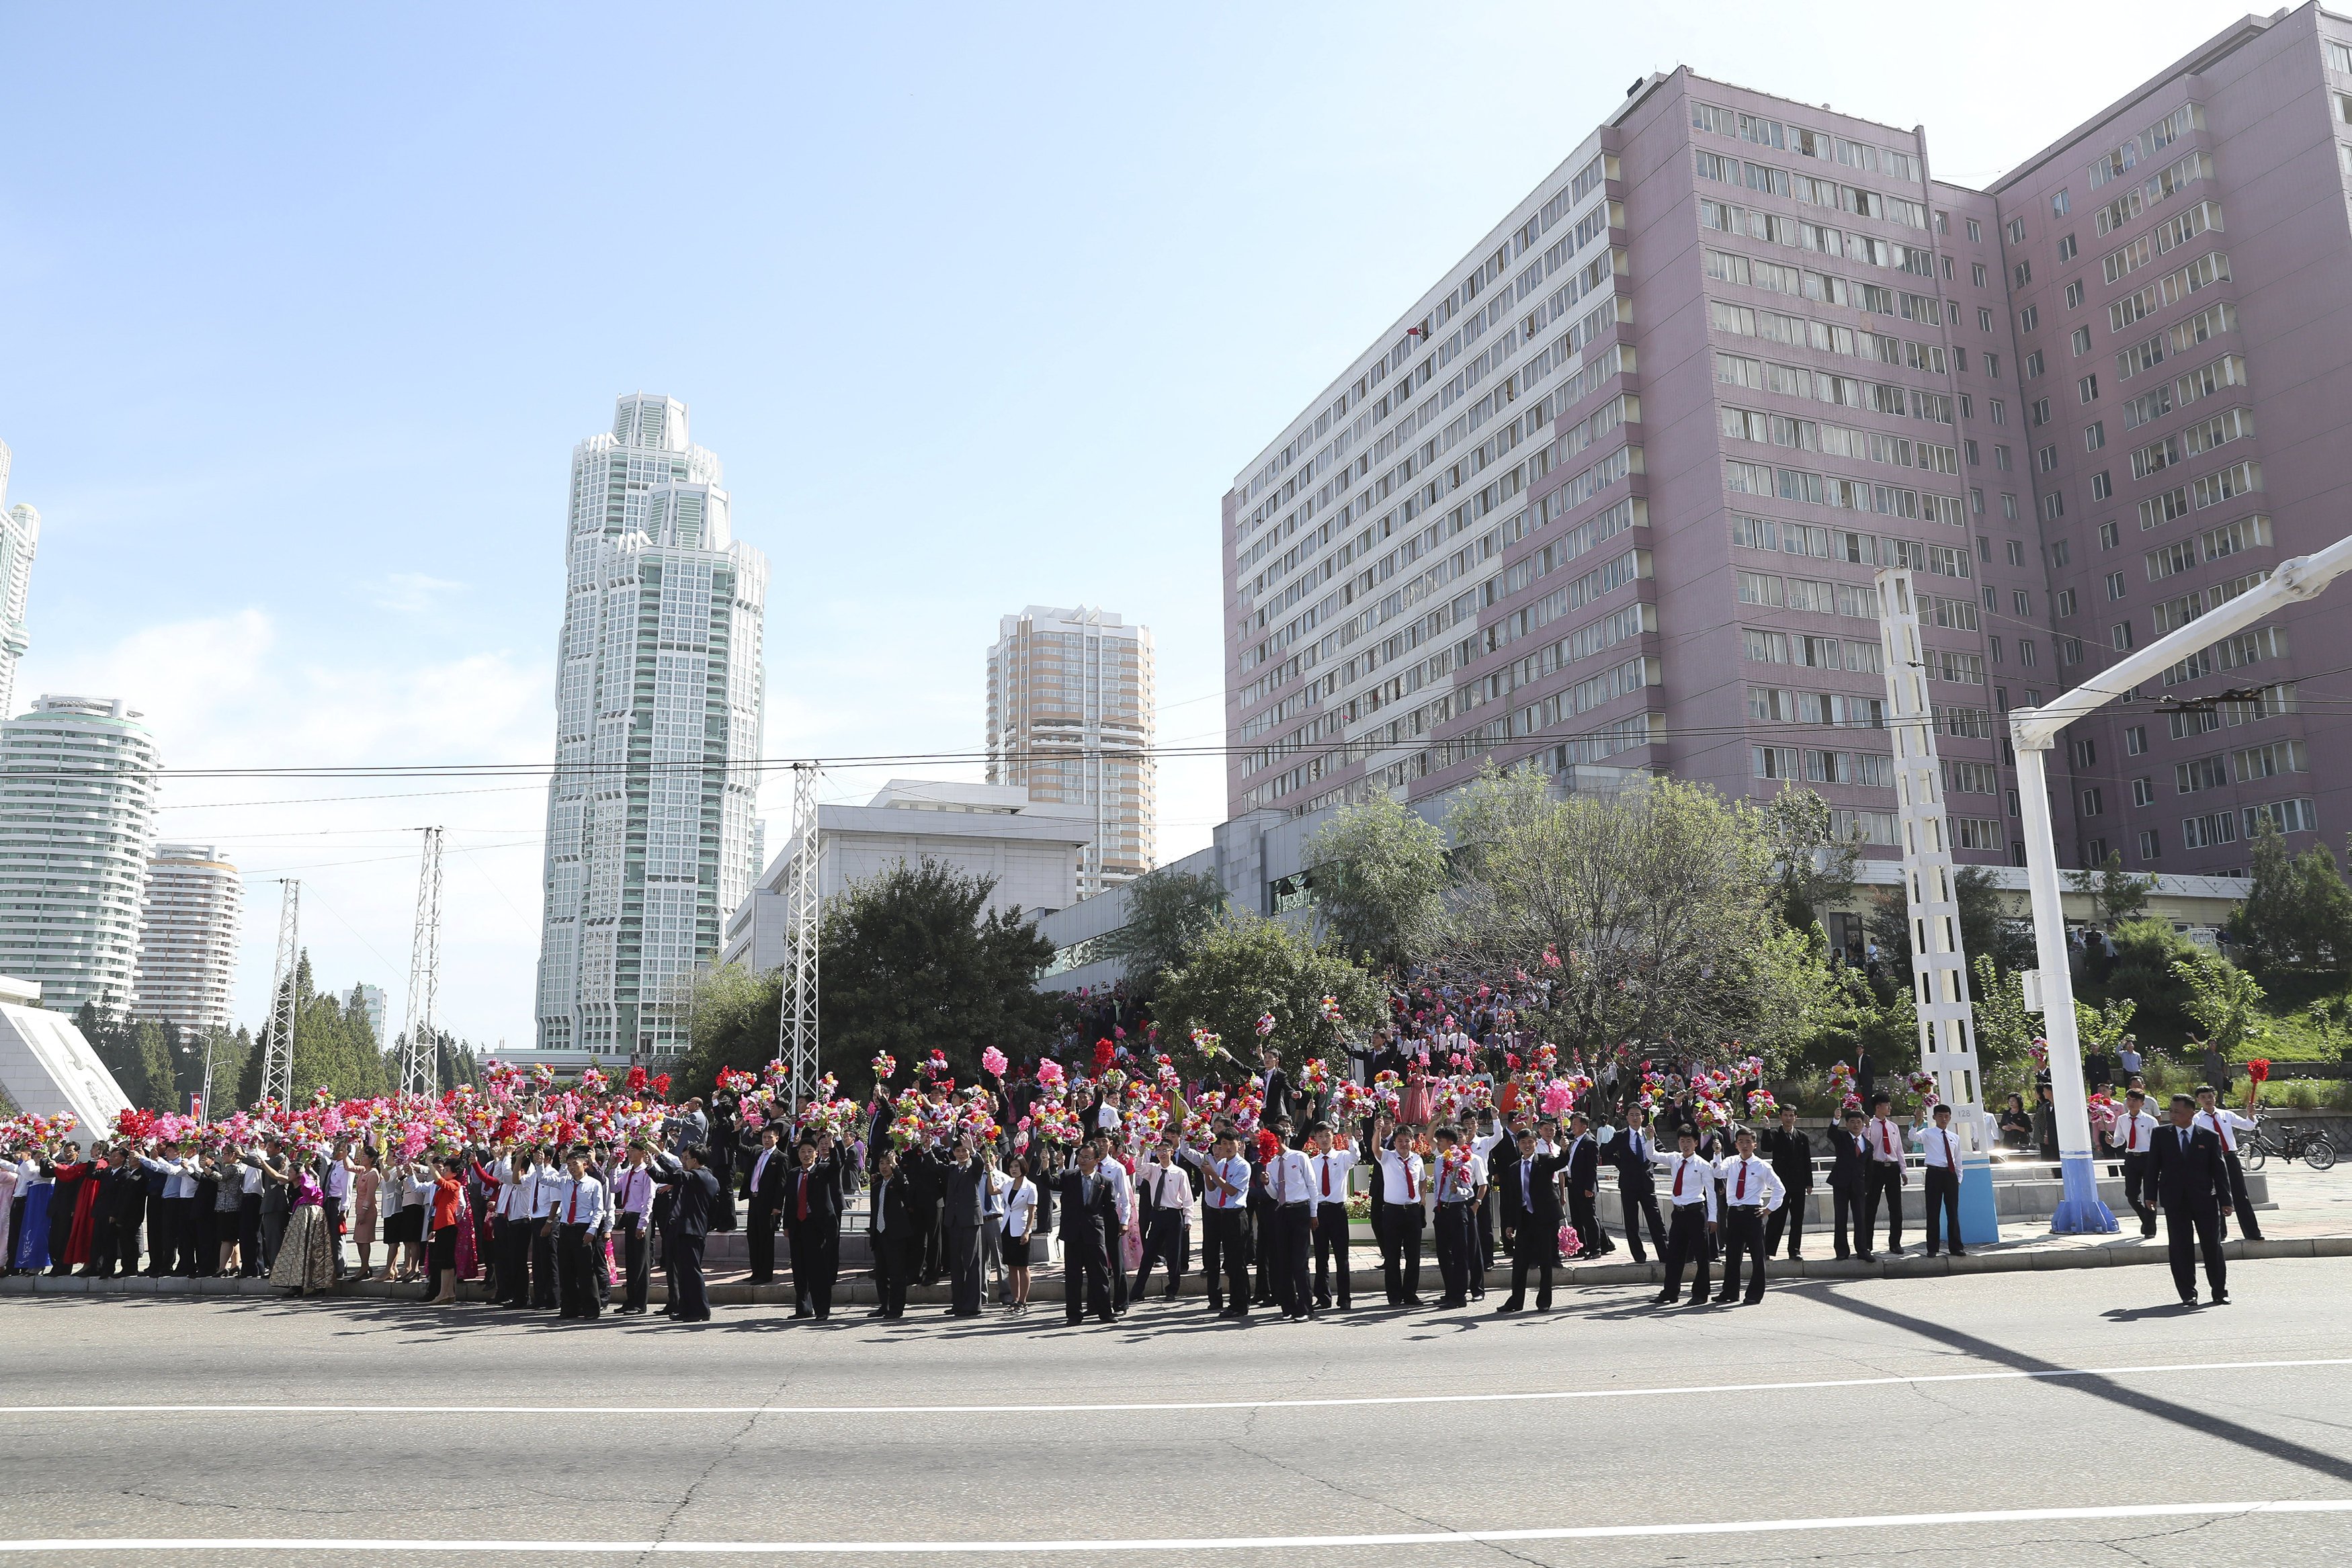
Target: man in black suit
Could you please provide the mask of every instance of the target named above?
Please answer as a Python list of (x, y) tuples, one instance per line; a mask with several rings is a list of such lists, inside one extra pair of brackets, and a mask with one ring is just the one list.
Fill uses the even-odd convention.
[(1769, 1163), (1786, 1192), (1785, 1201), (1772, 1209), (1767, 1222), (1763, 1256), (1769, 1257), (1778, 1250), (1784, 1225), (1789, 1238), (1788, 1257), (1801, 1260), (1804, 1208), (1813, 1184), (1812, 1155), (1808, 1137), (1796, 1127), (1797, 1114), (1794, 1105), (1780, 1106), (1777, 1126), (1765, 1128), (1759, 1140), (1759, 1150)]
[(1282, 1067), (1279, 1051), (1269, 1045), (1261, 1050), (1262, 1077), (1265, 1092), (1261, 1124), (1271, 1128), (1279, 1122), (1287, 1123), (1295, 1116), (1294, 1093), (1290, 1082)]
[[(747, 1245), (750, 1266), (750, 1282), (757, 1286), (773, 1281), (775, 1240), (788, 1157), (779, 1146), (779, 1126), (772, 1121), (761, 1127), (760, 1149), (751, 1161), (747, 1179), (748, 1216)], [(793, 1249), (793, 1261), (796, 1270), (799, 1263), (797, 1247)]]
[(967, 1134), (957, 1137), (947, 1179), (944, 1198), (944, 1219), (947, 1230), (951, 1286), (950, 1317), (975, 1317), (982, 1312), (982, 1274), (980, 1233), (985, 1219), (987, 1171), (972, 1138)]
[(1662, 1258), (1665, 1249), (1666, 1231), (1656, 1197), (1649, 1113), (1629, 1106), (1627, 1128), (1607, 1147), (1616, 1167), (1625, 1235), (1635, 1263), (1646, 1262), (1642, 1228), (1645, 1219), (1650, 1239)]
[(1515, 1313), (1524, 1307), (1528, 1275), (1532, 1268), (1539, 1272), (1536, 1307), (1538, 1312), (1549, 1311), (1553, 1270), (1557, 1262), (1561, 1211), (1554, 1179), (1568, 1162), (1561, 1153), (1538, 1155), (1535, 1132), (1522, 1128), (1517, 1134), (1517, 1156), (1489, 1166), (1489, 1179), (1499, 1195), (1503, 1241), (1512, 1257), (1511, 1295), (1494, 1311), (1498, 1314)]
[(1117, 1323), (1111, 1297), (1108, 1239), (1117, 1228), (1115, 1195), (1108, 1181), (1098, 1174), (1098, 1155), (1091, 1142), (1078, 1145), (1076, 1166), (1062, 1176), (1059, 1232), (1063, 1246), (1066, 1324), (1076, 1327), (1089, 1301), (1100, 1322)]
[(903, 1316), (908, 1285), (915, 1267), (919, 1239), (916, 1228), (913, 1197), (894, 1150), (886, 1143), (880, 1145), (869, 1194), (869, 1232), (878, 1306), (868, 1314), (893, 1321)]
[(1849, 1226), (1860, 1249), (1867, 1256), (1872, 1238), (1863, 1219), (1864, 1188), (1870, 1178), (1872, 1162), (1864, 1134), (1865, 1117), (1860, 1108), (1848, 1108), (1843, 1112), (1842, 1127), (1830, 1134), (1833, 1165), (1828, 1180), (1832, 1190), (1834, 1227), (1834, 1256), (1842, 1261), (1850, 1258)]
[(2226, 1268), (2221, 1250), (2221, 1206), (2230, 1193), (2229, 1176), (2218, 1134), (2206, 1126), (2195, 1124), (2196, 1104), (2187, 1094), (2174, 1094), (2170, 1103), (2171, 1124), (2156, 1129), (2151, 1145), (2158, 1201), (2165, 1221), (2170, 1266), (2181, 1302), (2195, 1305), (2195, 1252), (2201, 1249), (2212, 1304), (2227, 1304)]
[(1614, 1246), (1602, 1230), (1597, 1218), (1597, 1195), (1600, 1147), (1586, 1116), (1579, 1113), (1570, 1117), (1569, 1151), (1565, 1168), (1570, 1221), (1580, 1239), (1581, 1255), (1589, 1259), (1614, 1250)]
[(702, 1148), (690, 1144), (674, 1155), (665, 1155), (656, 1168), (656, 1178), (672, 1191), (673, 1198), (666, 1236), (666, 1255), (675, 1284), (675, 1293), (664, 1313), (683, 1323), (710, 1321), (702, 1262), (704, 1247), (719, 1190), (716, 1177), (704, 1167)]
[(793, 1152), (796, 1164), (780, 1188), (779, 1200), (790, 1238), (790, 1261), (793, 1278), (796, 1317), (829, 1320), (833, 1289), (838, 1275), (840, 1218), (844, 1202), (841, 1156), (829, 1132), (803, 1136)]

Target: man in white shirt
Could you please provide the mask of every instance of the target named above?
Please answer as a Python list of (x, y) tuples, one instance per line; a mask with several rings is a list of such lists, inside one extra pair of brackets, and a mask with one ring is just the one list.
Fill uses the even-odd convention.
[(1718, 1228), (1716, 1207), (1716, 1171), (1712, 1163), (1698, 1157), (1696, 1131), (1685, 1125), (1677, 1131), (1677, 1153), (1657, 1156), (1664, 1170), (1664, 1186), (1671, 1213), (1664, 1253), (1666, 1279), (1654, 1304), (1672, 1304), (1680, 1299), (1682, 1273), (1686, 1261), (1696, 1264), (1693, 1305), (1705, 1305), (1709, 1300), (1711, 1239)]
[[(1493, 1269), (1497, 1253), (1495, 1226), (1496, 1202), (1490, 1167), (1498, 1145), (1511, 1145), (1507, 1133), (1499, 1125), (1492, 1105), (1482, 1108), (1477, 1114), (1477, 1132), (1467, 1140), (1478, 1164), (1478, 1176), (1482, 1197), (1477, 1210), (1477, 1223), (1479, 1259), (1477, 1275), (1480, 1286), (1474, 1293), (1482, 1298), (1484, 1273)], [(1507, 1158), (1516, 1150), (1514, 1145), (1503, 1149)]]
[(1097, 1135), (1099, 1157), (1098, 1175), (1112, 1186), (1118, 1231), (1106, 1239), (1113, 1315), (1124, 1315), (1129, 1304), (1129, 1278), (1121, 1262), (1124, 1234), (1136, 1222), (1136, 1199), (1133, 1178), (1125, 1164), (1114, 1154), (1115, 1134), (1108, 1131)]
[(1865, 1124), (1864, 1134), (1870, 1162), (1865, 1176), (1858, 1248), (1865, 1259), (1872, 1256), (1870, 1246), (1874, 1235), (1879, 1205), (1884, 1200), (1888, 1213), (1887, 1254), (1901, 1256), (1902, 1188), (1908, 1183), (1905, 1166), (1905, 1134), (1891, 1119), (1891, 1096), (1880, 1092), (1872, 1096), (1872, 1118)]
[(2122, 1157), (2126, 1199), (2140, 1220), (2143, 1239), (2156, 1235), (2155, 1174), (2152, 1147), (2158, 1120), (2145, 1109), (2146, 1096), (2140, 1089), (2126, 1092), (2124, 1113), (2116, 1117), (2109, 1132), (2109, 1144)]
[(1337, 1310), (1347, 1311), (1351, 1307), (1348, 1201), (1349, 1174), (1357, 1161), (1344, 1135), (1335, 1136), (1328, 1123), (1318, 1120), (1308, 1124), (1307, 1140), (1316, 1204), (1314, 1293), (1316, 1306), (1318, 1311), (1331, 1311), (1335, 1298), (1330, 1270), (1337, 1266)]
[(650, 1151), (643, 1140), (632, 1140), (627, 1146), (625, 1164), (616, 1175), (612, 1196), (622, 1239), (623, 1270), (625, 1286), (622, 1314), (644, 1315), (648, 1310), (649, 1277), (647, 1234), (650, 1209), (655, 1197), (655, 1184), (647, 1166)]
[(1307, 1152), (1286, 1146), (1277, 1149), (1265, 1163), (1265, 1185), (1274, 1205), (1269, 1214), (1274, 1226), (1275, 1297), (1286, 1318), (1296, 1322), (1313, 1318), (1308, 1267), (1317, 1211), (1317, 1184)]
[[(2221, 1143), (2229, 1176), (2231, 1207), (2234, 1209), (2245, 1239), (2263, 1239), (2245, 1182), (2239, 1149), (2242, 1134), (2255, 1129), (2255, 1121), (2220, 1105), (2216, 1088), (2205, 1083), (2196, 1091), (2199, 1111), (2192, 1124), (2214, 1130)], [(2221, 1233), (2226, 1240), (2228, 1212), (2221, 1214)]]
[(1163, 1299), (1172, 1300), (1179, 1294), (1185, 1261), (1187, 1230), (1192, 1195), (1190, 1180), (1176, 1158), (1176, 1142), (1173, 1134), (1163, 1134), (1152, 1155), (1139, 1162), (1135, 1177), (1149, 1200), (1148, 1223), (1140, 1259), (1129, 1293), (1129, 1300), (1141, 1300), (1146, 1294), (1149, 1273), (1156, 1260), (1164, 1267), (1168, 1279)]
[(559, 1306), (558, 1235), (555, 1210), (566, 1179), (562, 1166), (557, 1163), (554, 1148), (551, 1145), (539, 1150), (539, 1167), (527, 1186), (530, 1207), (530, 1254), (531, 1284), (530, 1305), (539, 1310)]
[(1229, 1126), (1217, 1129), (1210, 1158), (1199, 1164), (1204, 1183), (1201, 1198), (1203, 1218), (1203, 1262), (1209, 1306), (1220, 1317), (1246, 1319), (1250, 1295), (1247, 1273), (1248, 1242), (1245, 1226), (1251, 1176), (1249, 1163), (1239, 1155), (1237, 1134)]
[[(1718, 1164), (1724, 1213), (1721, 1224), (1724, 1241), (1724, 1281), (1717, 1304), (1759, 1304), (1763, 1295), (1766, 1280), (1765, 1215), (1780, 1207), (1786, 1197), (1785, 1186), (1769, 1161), (1755, 1158), (1755, 1134), (1744, 1126), (1735, 1134), (1735, 1155)], [(1743, 1301), (1741, 1289), (1743, 1256), (1753, 1268)]]
[(1939, 1103), (1934, 1108), (1933, 1126), (1921, 1126), (1919, 1114), (1916, 1113), (1912, 1136), (1924, 1155), (1923, 1186), (1926, 1207), (1926, 1255), (1937, 1256), (1940, 1239), (1948, 1239), (1951, 1256), (1966, 1257), (1960, 1239), (1958, 1211), (1961, 1155), (1958, 1135), (1952, 1129), (1951, 1105)]
[(574, 1147), (568, 1155), (566, 1177), (550, 1185), (555, 1194), (550, 1213), (559, 1227), (558, 1246), (561, 1275), (561, 1317), (592, 1320), (601, 1315), (602, 1304), (591, 1274), (592, 1260), (602, 1253), (603, 1239), (610, 1226), (611, 1216), (606, 1187), (589, 1172), (585, 1147)]
[(1398, 1127), (1392, 1137), (1392, 1149), (1381, 1155), (1375, 1178), (1385, 1213), (1381, 1241), (1386, 1294), (1391, 1306), (1423, 1306), (1417, 1293), (1423, 1248), (1423, 1234), (1428, 1220), (1423, 1196), (1423, 1162), (1412, 1150), (1414, 1135), (1410, 1127)]
[(1467, 1304), (1475, 1239), (1473, 1212), (1477, 1199), (1477, 1185), (1467, 1150), (1462, 1150), (1455, 1129), (1440, 1125), (1432, 1134), (1434, 1150), (1432, 1197), (1435, 1250), (1444, 1288), (1440, 1308), (1461, 1308)]

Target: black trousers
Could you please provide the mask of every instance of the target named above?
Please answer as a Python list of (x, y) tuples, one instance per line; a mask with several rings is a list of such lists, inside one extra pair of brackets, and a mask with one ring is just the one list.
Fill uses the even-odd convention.
[(593, 1319), (602, 1314), (602, 1301), (594, 1287), (591, 1270), (601, 1261), (601, 1247), (591, 1245), (602, 1239), (593, 1237), (585, 1223), (567, 1223), (562, 1226), (557, 1239), (560, 1278), (561, 1315), (567, 1318)]
[(1786, 1190), (1782, 1205), (1772, 1211), (1767, 1222), (1764, 1252), (1768, 1257), (1779, 1252), (1784, 1228), (1788, 1238), (1788, 1256), (1793, 1259), (1801, 1258), (1801, 1238), (1810, 1190), (1801, 1191), (1791, 1186)]
[(667, 1239), (664, 1255), (674, 1282), (671, 1302), (674, 1316), (680, 1322), (700, 1322), (711, 1319), (703, 1266), (705, 1236), (671, 1234)]
[(1494, 1210), (1499, 1199), (1491, 1192), (1476, 1205), (1476, 1240), (1480, 1272), (1492, 1268), (1498, 1252), (1496, 1241)]
[(2196, 1298), (2195, 1252), (2201, 1249), (2207, 1279), (2212, 1292), (2218, 1296), (2226, 1291), (2226, 1265), (2221, 1252), (2222, 1223), (2217, 1204), (2209, 1199), (2200, 1202), (2166, 1205), (2164, 1214), (2169, 1263), (2178, 1292), (2185, 1301)]
[(1272, 1216), (1273, 1247), (1276, 1303), (1292, 1317), (1303, 1317), (1313, 1310), (1310, 1277), (1314, 1205), (1303, 1201), (1276, 1207)]
[(150, 1272), (193, 1276), (198, 1271), (194, 1198), (182, 1197), (162, 1199), (160, 1226), (154, 1238)]
[(1132, 1299), (1145, 1295), (1148, 1277), (1155, 1261), (1161, 1263), (1169, 1278), (1165, 1294), (1171, 1299), (1177, 1295), (1184, 1268), (1185, 1213), (1171, 1207), (1154, 1210), (1146, 1228), (1143, 1250), (1130, 1291)]
[(493, 1220), (494, 1245), (498, 1252), (496, 1267), (497, 1300), (502, 1304), (520, 1307), (528, 1305), (528, 1270), (529, 1222), (498, 1216)]
[(926, 1206), (930, 1211), (920, 1233), (920, 1257), (919, 1281), (924, 1283), (933, 1283), (946, 1272), (945, 1236), (938, 1204)]
[(1390, 1305), (1405, 1304), (1418, 1296), (1423, 1251), (1423, 1215), (1418, 1206), (1392, 1205), (1389, 1206), (1382, 1241), (1384, 1282)]
[[(793, 1225), (790, 1234), (790, 1259), (794, 1288), (796, 1312), (805, 1310), (820, 1321), (829, 1319), (839, 1267), (838, 1221), (814, 1216), (807, 1221)], [(752, 1236), (757, 1237), (758, 1213), (754, 1209)]]
[(982, 1281), (979, 1231), (976, 1227), (951, 1226), (947, 1229), (951, 1285), (950, 1312), (957, 1315), (977, 1315), (982, 1310)]
[(620, 1217), (625, 1281), (625, 1307), (633, 1311), (643, 1311), (647, 1306), (649, 1295), (649, 1273), (646, 1236), (643, 1215), (625, 1213)]
[(1314, 1237), (1314, 1293), (1318, 1305), (1328, 1305), (1335, 1298), (1330, 1270), (1336, 1266), (1336, 1300), (1342, 1309), (1351, 1305), (1349, 1218), (1345, 1203), (1327, 1202), (1319, 1206)]
[(775, 1270), (775, 1249), (779, 1213), (776, 1204), (756, 1196), (750, 1200), (748, 1207), (747, 1240), (751, 1281), (755, 1284), (772, 1282)]
[[(2230, 1207), (2233, 1208), (2242, 1235), (2249, 1239), (2261, 1239), (2260, 1227), (2247, 1189), (2242, 1164), (2237, 1152), (2231, 1150), (2224, 1153), (2224, 1163), (2228, 1171), (2230, 1186)], [(2224, 1216), (2221, 1221), (2225, 1236), (2227, 1221)]]
[(1457, 1304), (1467, 1299), (1470, 1284), (1472, 1252), (1475, 1246), (1475, 1222), (1469, 1203), (1440, 1203), (1436, 1208), (1434, 1247), (1445, 1301)]
[(1090, 1224), (1064, 1237), (1064, 1275), (1066, 1323), (1077, 1325), (1089, 1307), (1102, 1322), (1117, 1322), (1111, 1293), (1111, 1271), (1107, 1246), (1098, 1226)]
[(1862, 1209), (1858, 1195), (1832, 1187), (1832, 1195), (1834, 1229), (1834, 1256), (1841, 1260), (1848, 1259), (1852, 1254), (1849, 1242), (1849, 1228), (1866, 1249), (1869, 1237), (1862, 1223)]
[(1621, 1175), (1620, 1192), (1624, 1228), (1630, 1249), (1636, 1263), (1645, 1261), (1641, 1223), (1645, 1219), (1652, 1243), (1662, 1258), (1665, 1249), (1666, 1232), (1653, 1185), (1645, 1182), (1628, 1185)]
[(1765, 1228), (1760, 1206), (1737, 1205), (1725, 1208), (1720, 1228), (1724, 1239), (1723, 1284), (1717, 1300), (1727, 1301), (1741, 1296), (1743, 1260), (1752, 1270), (1744, 1297), (1751, 1304), (1762, 1299), (1766, 1280)]
[(262, 1272), (262, 1231), (261, 1201), (258, 1194), (247, 1194), (241, 1197), (237, 1212), (239, 1272), (242, 1277), (258, 1277)]
[(1706, 1206), (1703, 1201), (1675, 1206), (1663, 1254), (1666, 1276), (1663, 1294), (1666, 1301), (1680, 1299), (1682, 1273), (1686, 1263), (1696, 1264), (1695, 1301), (1706, 1301), (1709, 1295), (1710, 1249), (1706, 1228)]
[(536, 1308), (555, 1308), (558, 1304), (558, 1283), (556, 1270), (555, 1225), (551, 1222), (532, 1221), (530, 1225), (529, 1250), (531, 1281), (530, 1305)]
[(340, 1199), (328, 1197), (323, 1200), (324, 1239), (331, 1254), (332, 1279), (339, 1281), (344, 1276), (344, 1239), (342, 1234), (343, 1207)]
[(1888, 1218), (1887, 1250), (1898, 1251), (1901, 1244), (1902, 1215), (1902, 1168), (1897, 1163), (1872, 1161), (1862, 1196), (1862, 1220), (1857, 1238), (1858, 1250), (1866, 1256), (1873, 1252), (1877, 1217), (1882, 1200), (1886, 1204)]
[(1926, 1252), (1932, 1257), (1939, 1250), (1939, 1236), (1955, 1254), (1963, 1250), (1959, 1228), (1959, 1175), (1954, 1169), (1929, 1166), (1924, 1171)]
[(1277, 1207), (1270, 1201), (1249, 1203), (1251, 1256), (1255, 1265), (1255, 1278), (1252, 1304), (1279, 1304), (1276, 1286), (1278, 1243), (1276, 1221)]
[(1528, 1279), (1531, 1271), (1538, 1275), (1537, 1305), (1538, 1312), (1549, 1310), (1558, 1250), (1557, 1228), (1524, 1222), (1511, 1232), (1512, 1268), (1510, 1293), (1505, 1305), (1513, 1312), (1524, 1306)]
[(1597, 1193), (1587, 1194), (1571, 1191), (1569, 1196), (1570, 1222), (1580, 1239), (1583, 1257), (1591, 1258), (1614, 1249), (1603, 1232), (1597, 1218)]
[(917, 1235), (886, 1231), (872, 1239), (872, 1247), (878, 1305), (885, 1319), (896, 1319), (903, 1314), (908, 1283), (919, 1260), (920, 1239)]
[(2126, 1201), (2139, 1219), (2143, 1236), (2154, 1236), (2156, 1228), (2156, 1175), (2153, 1154), (2147, 1152), (2126, 1153), (2123, 1157), (2124, 1189)]
[[(1203, 1209), (1203, 1270), (1212, 1310), (1223, 1310), (1229, 1292), (1233, 1307), (1244, 1309), (1249, 1305), (1245, 1209), (1211, 1207)], [(1066, 1258), (1066, 1272), (1075, 1272)]]

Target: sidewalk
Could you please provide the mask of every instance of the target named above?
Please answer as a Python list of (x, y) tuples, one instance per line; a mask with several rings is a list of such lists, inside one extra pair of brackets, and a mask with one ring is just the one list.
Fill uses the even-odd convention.
[[(1829, 1256), (1832, 1237), (1822, 1228), (1809, 1229), (1806, 1259), (1774, 1258), (1769, 1267), (1774, 1279), (1895, 1278), (2166, 1263), (2168, 1254), (2161, 1224), (2155, 1239), (2143, 1239), (2130, 1212), (2121, 1212), (2122, 1229), (2111, 1236), (2054, 1237), (2038, 1221), (2005, 1224), (2000, 1242), (1971, 1247), (1967, 1258), (1926, 1257), (1916, 1193), (1906, 1193), (1904, 1257), (1839, 1262)], [(2273, 1201), (2257, 1211), (2264, 1239), (2248, 1243), (2232, 1229), (2224, 1255), (2230, 1259), (2352, 1257), (2352, 1171), (2318, 1172), (2273, 1162), (2266, 1172)], [(283, 1294), (265, 1280), (120, 1279), (105, 1281), (21, 1275), (0, 1279), (0, 1295), (166, 1295), (277, 1297)], [(1642, 1265), (1624, 1260), (1622, 1235), (1612, 1226), (1619, 1254), (1565, 1265), (1555, 1274), (1561, 1285), (1661, 1285), (1664, 1269), (1654, 1258)], [(775, 1283), (753, 1288), (742, 1271), (710, 1274), (709, 1294), (713, 1305), (792, 1305), (789, 1269), (782, 1269)], [(1378, 1251), (1360, 1227), (1351, 1238), (1351, 1294), (1369, 1304), (1384, 1299)], [(870, 1273), (844, 1272), (834, 1293), (837, 1308), (864, 1310), (877, 1301)], [(1059, 1305), (1065, 1298), (1060, 1267), (1044, 1262), (1033, 1270), (1032, 1301)], [(421, 1297), (423, 1287), (372, 1282), (340, 1286), (337, 1295), (383, 1299)], [(944, 1306), (950, 1299), (947, 1285), (910, 1288), (909, 1306)], [(1180, 1293), (1192, 1298), (1205, 1295), (1197, 1246)], [(1433, 1300), (1439, 1288), (1434, 1257), (1424, 1249), (1422, 1295)], [(461, 1300), (482, 1301), (479, 1283), (461, 1284)], [(650, 1296), (656, 1304), (666, 1299), (657, 1273)], [(1156, 1278), (1150, 1291), (1155, 1297), (1164, 1287)]]

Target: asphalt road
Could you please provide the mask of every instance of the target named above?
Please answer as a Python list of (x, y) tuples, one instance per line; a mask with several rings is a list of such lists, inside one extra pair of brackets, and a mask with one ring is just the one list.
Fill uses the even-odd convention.
[[(2352, 1537), (2352, 1260), (2248, 1262), (2232, 1270), (2234, 1306), (2182, 1312), (2156, 1267), (1792, 1284), (1754, 1309), (1657, 1312), (1632, 1287), (1576, 1290), (1548, 1317), (1370, 1310), (1313, 1324), (1213, 1324), (1199, 1305), (1144, 1304), (1123, 1324), (1065, 1331), (1057, 1314), (800, 1326), (774, 1308), (735, 1309), (698, 1329), (611, 1316), (596, 1323), (369, 1301), (30, 1299), (0, 1305), (0, 1563), (241, 1564), (678, 1561), (683, 1563), (1090, 1561), (1154, 1564), (1738, 1563), (1969, 1552), (2008, 1565), (2287, 1563), (2340, 1560)], [(1612, 1531), (1481, 1541), (1457, 1531)], [(1696, 1523), (1737, 1526), (1713, 1534), (1623, 1532)], [(2346, 1505), (2327, 1511), (2245, 1512), (2252, 1503)], [(274, 1546), (191, 1549), (190, 1541), (260, 1540)], [(477, 1556), (418, 1544), (504, 1542)], [(776, 1552), (827, 1542), (885, 1550)]]

